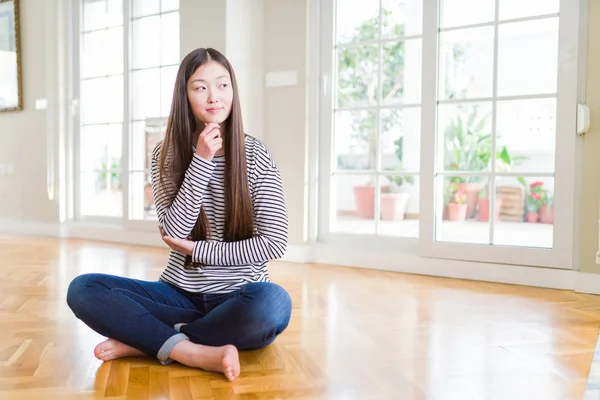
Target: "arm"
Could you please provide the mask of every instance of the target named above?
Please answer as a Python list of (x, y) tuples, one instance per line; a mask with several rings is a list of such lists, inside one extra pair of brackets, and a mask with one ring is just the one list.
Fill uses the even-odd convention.
[(185, 174), (183, 181), (175, 198), (170, 205), (167, 194), (171, 191), (178, 190), (166, 181), (162, 185), (159, 180), (159, 160), (161, 143), (159, 142), (153, 152), (151, 164), (151, 177), (153, 193), (159, 224), (166, 235), (176, 238), (183, 239), (189, 236), (198, 219), (203, 195), (214, 170), (214, 163), (205, 160), (195, 154)]
[(201, 241), (195, 242), (192, 254), (192, 260), (206, 265), (243, 265), (281, 258), (286, 251), (288, 239), (288, 221), (280, 173), (266, 149), (260, 149), (257, 145), (256, 164), (253, 176), (255, 180), (251, 194), (253, 203), (254, 221), (256, 232), (253, 237), (245, 240), (233, 242)]

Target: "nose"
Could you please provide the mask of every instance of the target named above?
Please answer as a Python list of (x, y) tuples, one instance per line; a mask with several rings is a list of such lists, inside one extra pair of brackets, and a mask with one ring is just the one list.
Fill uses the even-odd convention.
[(214, 103), (218, 102), (218, 100), (215, 95), (215, 93), (211, 90), (209, 90), (207, 99), (208, 103)]

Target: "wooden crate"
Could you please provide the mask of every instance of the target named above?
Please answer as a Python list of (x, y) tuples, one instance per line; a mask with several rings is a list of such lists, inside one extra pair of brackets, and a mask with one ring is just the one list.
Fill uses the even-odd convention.
[(524, 203), (525, 195), (522, 187), (508, 186), (497, 186), (497, 199), (500, 199), (502, 202), (500, 210), (500, 220), (519, 222), (523, 220), (524, 210)]

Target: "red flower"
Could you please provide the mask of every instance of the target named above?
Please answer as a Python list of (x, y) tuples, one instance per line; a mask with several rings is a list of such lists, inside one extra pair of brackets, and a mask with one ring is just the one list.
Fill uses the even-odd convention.
[(536, 200), (539, 200), (541, 196), (540, 195), (539, 193), (535, 192), (531, 194), (532, 198)]
[(539, 181), (537, 181), (530, 184), (530, 186), (531, 188), (543, 186), (543, 182)]

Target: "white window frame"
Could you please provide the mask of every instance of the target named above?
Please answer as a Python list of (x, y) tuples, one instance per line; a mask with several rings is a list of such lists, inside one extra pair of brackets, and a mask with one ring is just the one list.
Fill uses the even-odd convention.
[[(585, 7), (566, 0), (561, 0), (559, 26), (556, 148), (554, 177), (555, 185), (555, 202), (561, 213), (556, 213), (554, 221), (553, 247), (549, 249), (463, 243), (436, 242), (434, 235), (434, 196), (435, 156), (433, 152), (421, 152), (420, 181), (420, 217), (419, 238), (389, 237), (382, 236), (329, 232), (331, 213), (330, 194), (333, 168), (332, 161), (334, 77), (335, 56), (335, 0), (329, 0), (319, 4), (319, 38), (312, 41), (319, 42), (318, 127), (318, 187), (315, 191), (318, 195), (319, 218), (313, 218), (318, 224), (315, 241), (328, 245), (341, 245), (358, 246), (366, 251), (408, 252), (424, 257), (570, 269), (574, 267), (574, 236), (577, 223), (576, 207), (577, 177), (576, 155), (578, 146), (576, 131), (576, 105), (581, 96), (580, 76), (584, 70), (581, 65), (581, 42), (584, 31), (581, 27)], [(421, 148), (436, 149), (436, 137), (438, 53), (438, 14), (439, 0), (423, 0), (422, 73)], [(376, 189), (375, 207), (378, 211), (379, 193)], [(533, 17), (518, 19), (524, 21), (537, 19)], [(493, 25), (497, 33), (498, 23), (484, 24)], [(497, 9), (500, 0), (495, 0)]]
[[(130, 219), (130, 205), (131, 191), (129, 178), (132, 171), (130, 167), (131, 145), (131, 72), (131, 60), (130, 51), (132, 44), (131, 30), (133, 25), (132, 21), (131, 0), (123, 0), (123, 105), (122, 146), (120, 179), (122, 186), (122, 216), (96, 216), (82, 215), (80, 208), (81, 201), (80, 182), (80, 161), (81, 115), (79, 111), (81, 74), (80, 70), (82, 49), (81, 44), (82, 33), (81, 26), (83, 19), (83, 13), (82, 0), (69, 0), (72, 10), (72, 26), (73, 32), (72, 51), (72, 67), (73, 71), (72, 80), (73, 95), (72, 110), (72, 137), (73, 161), (71, 170), (73, 179), (71, 193), (68, 200), (72, 200), (68, 217), (71, 225), (76, 233), (94, 237), (93, 229), (98, 228), (121, 231), (156, 233), (157, 221), (150, 219), (143, 220), (135, 219)], [(180, 13), (180, 7), (175, 11), (168, 11), (145, 15), (134, 19), (149, 17), (174, 12)], [(136, 71), (149, 68), (136, 68)], [(170, 66), (161, 64), (160, 68)], [(141, 240), (148, 242), (145, 237)]]

